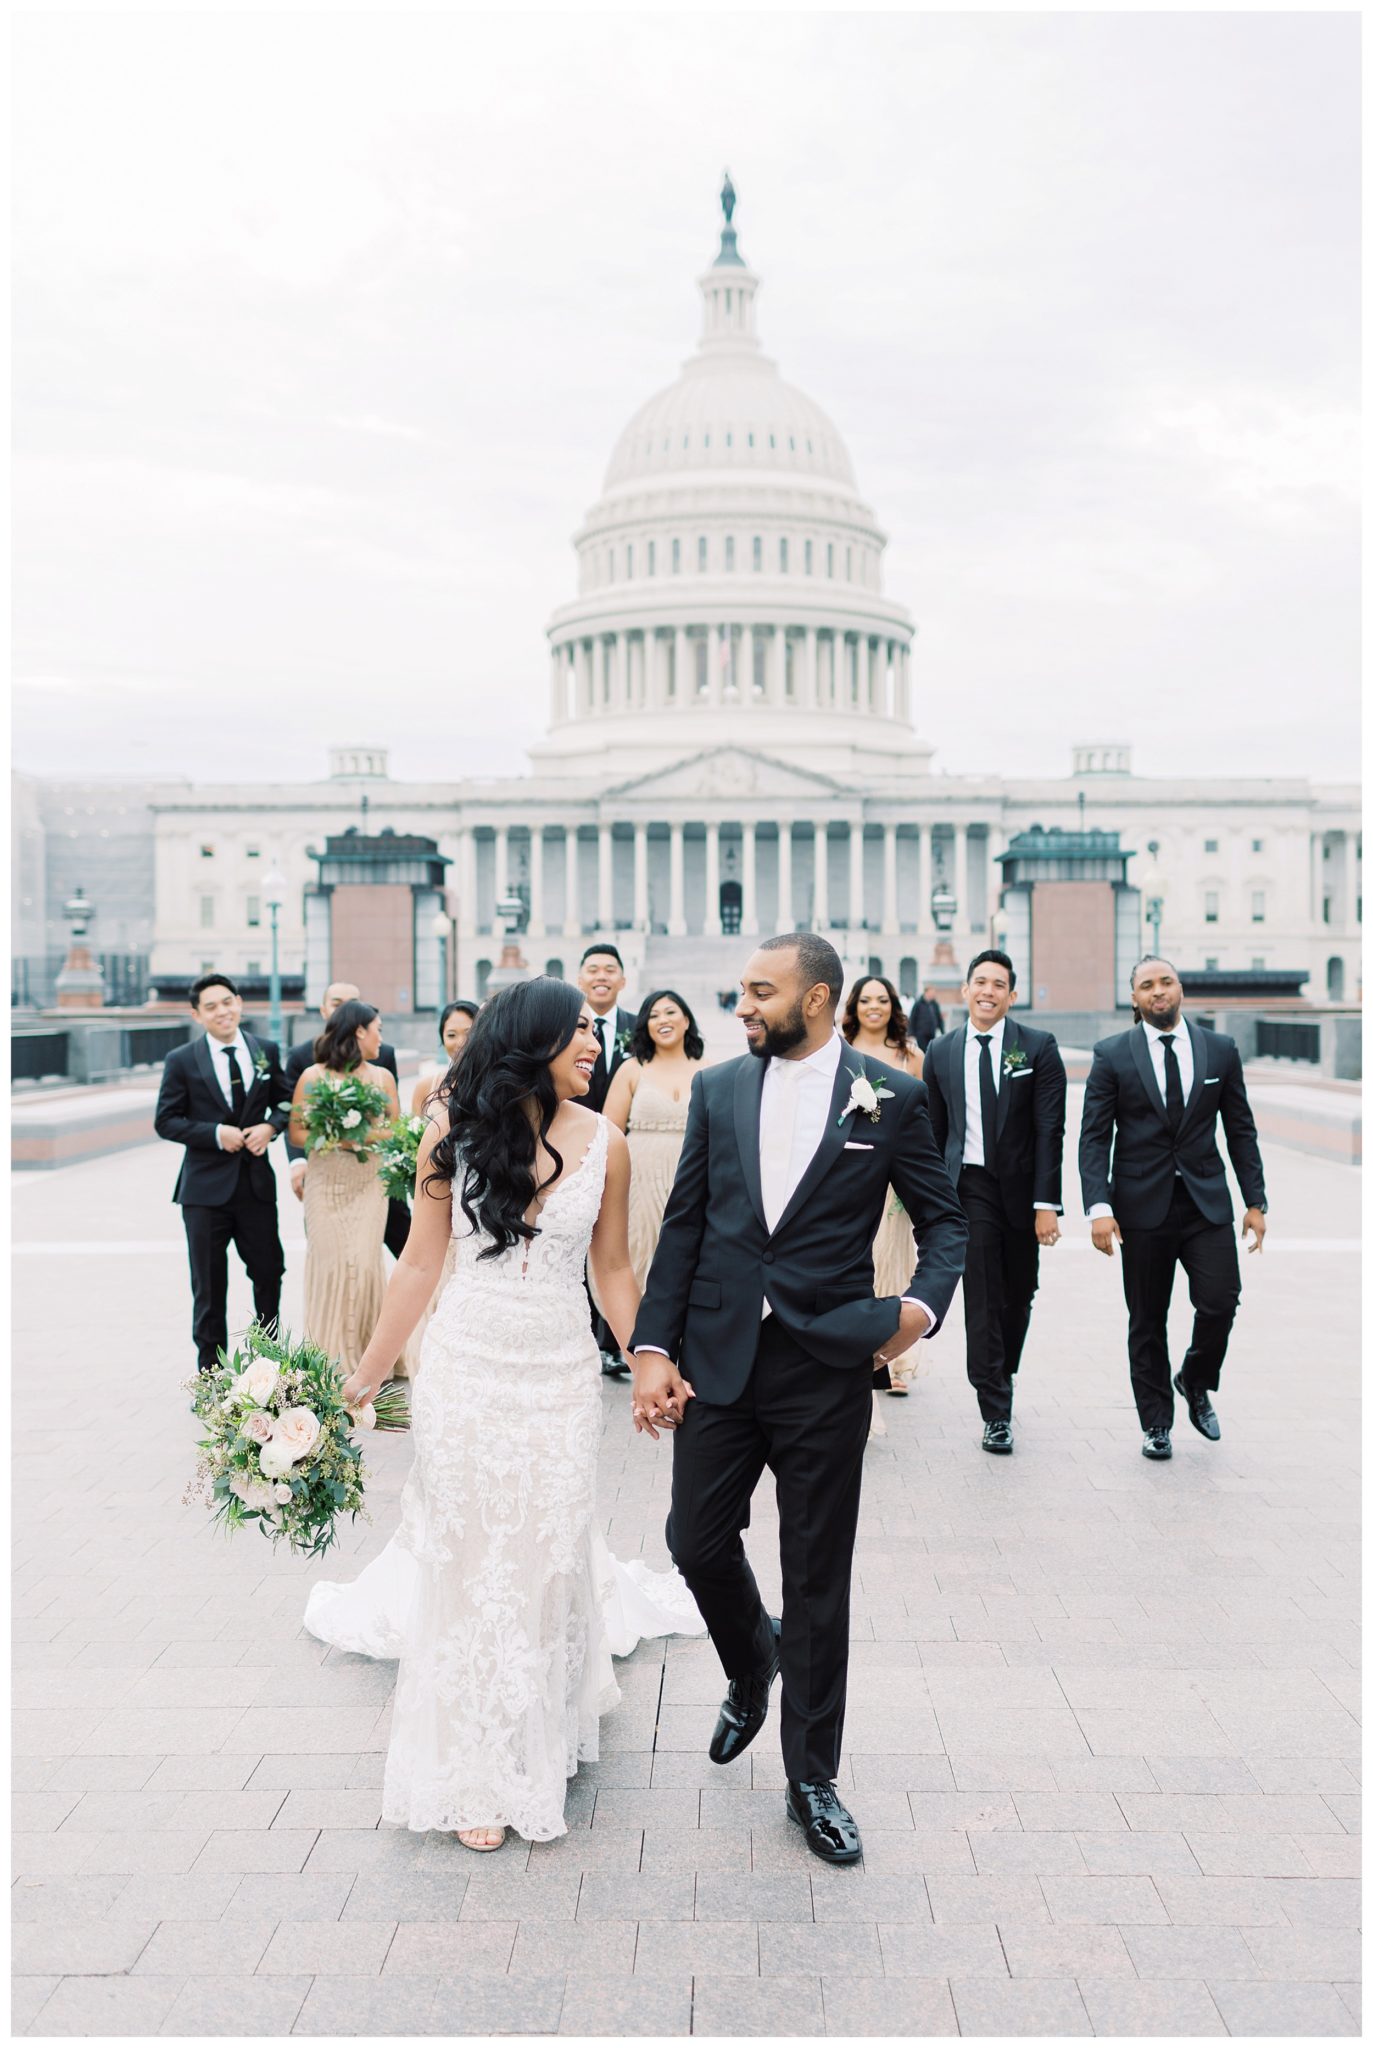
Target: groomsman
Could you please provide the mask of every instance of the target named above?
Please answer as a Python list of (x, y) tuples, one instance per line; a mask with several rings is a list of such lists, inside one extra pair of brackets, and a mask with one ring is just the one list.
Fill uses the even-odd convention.
[(983, 1450), (1001, 1455), (1013, 1452), (1011, 1421), (1014, 1388), (1038, 1282), (1039, 1249), (1059, 1242), (1066, 1093), (1065, 1068), (1053, 1034), (1022, 1024), (1009, 1015), (1017, 987), (1014, 966), (1006, 953), (987, 949), (972, 959), (962, 991), (969, 1021), (928, 1046), (923, 1070), (934, 1136), (970, 1228), (963, 1284), (967, 1369), (983, 1417)]
[(275, 1042), (255, 1038), (241, 1029), (242, 1001), (234, 984), (224, 974), (208, 973), (192, 984), (188, 1000), (206, 1035), (171, 1052), (165, 1063), (154, 1121), (157, 1136), (186, 1148), (172, 1198), (182, 1209), (193, 1288), (193, 1333), (200, 1371), (212, 1370), (227, 1341), (228, 1245), (233, 1242), (253, 1286), (255, 1317), (267, 1328), (277, 1323), (284, 1266), (276, 1209), (276, 1181), (267, 1148), (286, 1124), (289, 1093)]
[[(1193, 1427), (1213, 1442), (1221, 1431), (1210, 1396), (1217, 1388), (1241, 1289), (1232, 1208), (1216, 1140), (1218, 1118), (1245, 1205), (1240, 1235), (1252, 1235), (1251, 1251), (1261, 1251), (1266, 1228), (1266, 1202), (1261, 1157), (1235, 1041), (1183, 1018), (1184, 989), (1171, 963), (1147, 956), (1132, 970), (1133, 1028), (1097, 1043), (1085, 1093), (1079, 1151), (1083, 1197), (1094, 1247), (1109, 1257), (1120, 1242), (1131, 1378), (1147, 1460), (1170, 1459), (1175, 1388), (1184, 1398)], [(1179, 1372), (1170, 1379), (1166, 1321), (1177, 1267), (1186, 1272), (1194, 1315), (1192, 1339)]]
[[(619, 1004), (627, 981), (622, 958), (615, 944), (597, 942), (586, 949), (579, 965), (578, 983), (592, 1011), (599, 1050), (588, 1093), (581, 1101), (599, 1114), (604, 1108), (611, 1081), (628, 1056), (628, 1045), (637, 1021), (637, 1013)], [(601, 1353), (603, 1377), (629, 1379), (631, 1371), (620, 1355), (614, 1333), (592, 1303), (591, 1308), (592, 1329)]]
[[(389, 1200), (384, 1238), (385, 1246), (398, 1260), (405, 1247), (410, 1227), (410, 1211), (405, 1201)], [(301, 1075), (314, 1061), (314, 1036), (293, 1046), (286, 1059), (284, 1070), (289, 1100)], [(318, 1009), (321, 1019), (326, 1023), (343, 1002), (360, 999), (360, 990), (356, 985), (340, 981), (331, 983), (325, 990)], [(303, 1149), (293, 1144), (288, 1135), (286, 1145), (292, 1191), (298, 1201), (302, 1201), (308, 1161)], [(388, 1069), (399, 1085), (395, 1048), (384, 1041), (379, 1050), (376, 1063)]]

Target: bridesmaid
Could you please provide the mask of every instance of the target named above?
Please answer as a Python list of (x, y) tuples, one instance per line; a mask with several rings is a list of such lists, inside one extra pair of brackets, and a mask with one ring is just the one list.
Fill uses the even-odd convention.
[(689, 1004), (674, 991), (665, 989), (651, 994), (641, 1006), (631, 1042), (631, 1055), (616, 1072), (604, 1105), (604, 1115), (627, 1135), (631, 1168), (628, 1229), (630, 1257), (638, 1287), (642, 1290), (656, 1247), (666, 1202), (672, 1186), (685, 1131), (691, 1084), (704, 1059), (704, 1042)]
[[(346, 1373), (355, 1372), (380, 1314), (387, 1281), (382, 1253), (388, 1203), (369, 1151), (347, 1143), (335, 1150), (312, 1154), (305, 1183), (304, 1214), (307, 1243), (305, 1270), (305, 1334), (309, 1340), (338, 1359)], [(324, 1076), (354, 1076), (386, 1095), (388, 1121), (400, 1113), (397, 1086), (391, 1074), (376, 1062), (382, 1039), (382, 1022), (376, 1008), (352, 999), (335, 1009), (315, 1045), (315, 1062), (301, 1073), (292, 1098), (291, 1137), (294, 1144), (308, 1145), (304, 1116), (307, 1089)]]
[[(897, 991), (890, 981), (876, 974), (858, 981), (851, 990), (841, 1024), (842, 1036), (858, 1051), (919, 1079), (923, 1069), (923, 1055), (908, 1036), (908, 1023)], [(915, 1267), (915, 1241), (909, 1218), (893, 1193), (873, 1246), (875, 1293), (880, 1297), (904, 1293)], [(886, 1434), (877, 1406), (878, 1389), (896, 1397), (908, 1394), (907, 1380), (918, 1369), (910, 1352), (894, 1376), (886, 1365), (874, 1373), (874, 1408), (871, 1435)]]
[(416, 1080), (412, 1098), (411, 1115), (423, 1115), (430, 1098), (465, 1045), (478, 1011), (477, 1003), (464, 999), (448, 1003), (441, 1013), (439, 1021), (439, 1035), (444, 1057), (441, 1061), (429, 1063)]

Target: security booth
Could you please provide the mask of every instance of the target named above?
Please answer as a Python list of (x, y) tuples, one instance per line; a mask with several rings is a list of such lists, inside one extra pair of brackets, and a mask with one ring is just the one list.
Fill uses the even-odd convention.
[(999, 929), (1002, 945), (1018, 966), (1022, 1008), (1059, 1013), (1110, 1012), (1129, 1003), (1130, 971), (1143, 950), (1141, 892), (1129, 883), (1126, 869), (1133, 852), (1121, 848), (1119, 832), (1073, 831), (1035, 826), (1013, 838), (998, 859), (1003, 874)]
[(323, 852), (307, 849), (318, 868), (318, 881), (305, 891), (306, 1002), (317, 1006), (331, 981), (350, 981), (389, 1019), (440, 1007), (443, 981), (443, 941), (438, 932), (446, 912), (445, 871), (450, 863), (431, 838), (385, 830), (370, 836), (351, 826), (346, 832), (326, 839)]

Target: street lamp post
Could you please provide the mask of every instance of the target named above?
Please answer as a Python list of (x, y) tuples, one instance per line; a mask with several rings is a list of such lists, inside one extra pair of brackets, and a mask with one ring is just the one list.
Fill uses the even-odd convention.
[(437, 1007), (440, 1013), (447, 1001), (449, 993), (448, 946), (453, 922), (445, 911), (441, 910), (434, 917), (431, 928), (438, 944), (438, 978), (439, 998)]
[(1165, 881), (1155, 862), (1159, 849), (1158, 842), (1148, 842), (1148, 852), (1151, 858), (1151, 864), (1141, 880), (1140, 885), (1145, 904), (1145, 917), (1152, 930), (1154, 955), (1159, 955), (1161, 944), (1161, 926), (1165, 897)]
[(269, 912), (270, 934), (269, 1030), (272, 1037), (280, 1048), (283, 1031), (279, 950), (279, 918), (287, 886), (287, 879), (275, 865), (264, 878), (264, 890)]

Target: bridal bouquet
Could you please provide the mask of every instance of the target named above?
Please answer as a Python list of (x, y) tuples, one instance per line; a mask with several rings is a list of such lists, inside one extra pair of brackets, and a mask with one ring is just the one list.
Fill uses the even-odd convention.
[(414, 1196), (419, 1148), (426, 1126), (426, 1118), (416, 1115), (398, 1117), (380, 1139), (376, 1156), (378, 1173), (389, 1200), (412, 1201)]
[(306, 1133), (306, 1152), (330, 1152), (346, 1146), (361, 1152), (373, 1149), (377, 1141), (377, 1129), (390, 1115), (390, 1100), (382, 1090), (362, 1080), (355, 1074), (323, 1074), (307, 1086), (300, 1114)]
[(365, 1422), (344, 1406), (341, 1396), (342, 1379), (335, 1361), (315, 1346), (269, 1335), (255, 1324), (231, 1357), (222, 1352), (217, 1370), (198, 1374), (190, 1384), (194, 1411), (204, 1425), (196, 1473), (185, 1498), (208, 1501), (214, 1520), (229, 1531), (256, 1521), (265, 1536), (301, 1555), (320, 1556), (335, 1542), (337, 1518), (362, 1510), (364, 1469), (354, 1432), (358, 1427), (396, 1430), (408, 1427), (408, 1394), (393, 1381), (380, 1390)]

